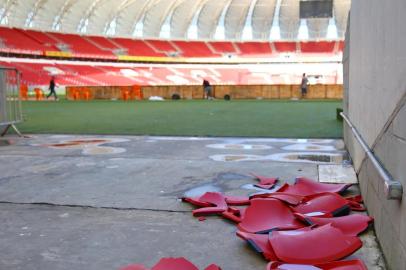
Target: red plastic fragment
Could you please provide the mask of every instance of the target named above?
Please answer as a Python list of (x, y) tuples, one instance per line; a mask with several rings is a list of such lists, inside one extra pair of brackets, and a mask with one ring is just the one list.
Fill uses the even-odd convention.
[(356, 211), (366, 211), (366, 208), (360, 203), (359, 202), (347, 199), (347, 203), (348, 202), (351, 209), (351, 210)]
[(359, 214), (355, 214), (341, 217), (328, 218), (310, 217), (296, 213), (295, 216), (300, 219), (306, 222), (310, 225), (315, 225), (320, 226), (330, 224), (334, 227), (339, 229), (345, 234), (354, 236), (358, 235), (366, 230), (371, 222), (373, 222), (373, 218), (369, 216)]
[(359, 203), (363, 203), (363, 199), (361, 195), (355, 195), (357, 196), (348, 197), (344, 198), (350, 201), (353, 201)]
[(227, 204), (224, 197), (222, 193), (216, 192), (207, 192), (199, 198), (199, 201), (209, 203), (215, 206), (211, 207), (206, 207), (198, 209), (197, 209), (192, 212), (194, 216), (205, 215), (216, 214), (220, 214), (227, 210)]
[(267, 270), (367, 270), (367, 268), (364, 263), (360, 260), (356, 259), (354, 260), (343, 261), (339, 261), (323, 264), (319, 264), (314, 266), (310, 265), (284, 264), (286, 263), (276, 262), (272, 262), (267, 265)]
[(277, 229), (282, 230), (289, 230), (301, 228), (305, 226), (305, 225), (295, 218), (290, 208), (279, 200), (275, 199), (253, 199), (250, 206), (246, 208), (244, 217), (238, 226), (239, 230), (246, 232), (255, 233), (268, 233), (269, 231)]
[(238, 209), (230, 207), (226, 210), (228, 211), (223, 212), (222, 215), (223, 217), (232, 221), (236, 223), (240, 223), (245, 214), (245, 209)]
[[(249, 205), (250, 203), (250, 198), (246, 196), (225, 196), (225, 199), (228, 205), (237, 206)], [(186, 197), (182, 198), (182, 201), (187, 202), (199, 207), (208, 207), (213, 206), (213, 204), (206, 202), (202, 201), (201, 198), (203, 195), (199, 197)]]
[(250, 174), (260, 181), (259, 184), (254, 184), (254, 186), (264, 189), (272, 189), (278, 181), (278, 178), (273, 178), (261, 176), (257, 175), (253, 173)]
[(244, 240), (257, 252), (261, 254), (265, 259), (270, 261), (274, 261), (278, 260), (269, 242), (268, 235), (266, 234), (255, 234), (238, 231), (237, 232), (237, 236)]
[(190, 262), (184, 258), (162, 258), (155, 266), (150, 269), (153, 270), (162, 270), (179, 269), (186, 270), (199, 270), (197, 267)]
[(205, 221), (207, 219), (204, 217), (199, 217), (198, 220), (201, 221)]
[(328, 192), (336, 193), (340, 193), (344, 191), (349, 188), (352, 184), (332, 184), (320, 183), (316, 181), (304, 177), (300, 177), (296, 178), (295, 185), (285, 185), (277, 192), (283, 192), (300, 195), (305, 196)]
[(210, 265), (206, 268), (204, 269), (207, 270), (220, 270), (222, 269), (218, 266), (214, 264), (213, 264), (211, 265)]
[(268, 190), (272, 189), (275, 185), (268, 185), (258, 184), (254, 184), (254, 186), (262, 189)]
[(280, 200), (286, 203), (294, 206), (300, 204), (305, 198), (305, 197), (300, 195), (292, 194), (281, 192), (276, 192), (272, 193), (265, 193), (253, 195), (251, 198), (271, 198)]
[(307, 231), (302, 230), (292, 231), (272, 231), (269, 236), (269, 241), (272, 248), (279, 261), (290, 263), (303, 264), (320, 264), (330, 262), (341, 259), (350, 255), (363, 246), (362, 243), (358, 237), (346, 235), (340, 230), (329, 224)]
[(190, 203), (198, 207), (208, 207), (213, 206), (212, 204), (205, 202), (200, 201), (200, 197), (185, 197), (181, 199), (183, 200), (182, 201)]
[(250, 198), (246, 196), (225, 196), (225, 199), (228, 205), (235, 206), (240, 206), (249, 205), (250, 203)]
[[(180, 258), (162, 258), (156, 265), (151, 268), (151, 270), (199, 270), (196, 266), (189, 261), (182, 257)], [(145, 266), (137, 264), (135, 264), (119, 269), (122, 270), (150, 270), (145, 267)], [(212, 264), (205, 268), (205, 270), (221, 270), (221, 268), (215, 264)]]
[(261, 185), (275, 185), (279, 179), (278, 178), (268, 177), (260, 176), (253, 173), (250, 174), (255, 177), (255, 178), (259, 180)]
[(302, 203), (297, 206), (293, 207), (293, 211), (310, 216), (330, 217), (341, 216), (349, 214), (350, 210), (348, 201), (339, 195), (335, 193), (321, 193), (313, 195), (307, 196)]

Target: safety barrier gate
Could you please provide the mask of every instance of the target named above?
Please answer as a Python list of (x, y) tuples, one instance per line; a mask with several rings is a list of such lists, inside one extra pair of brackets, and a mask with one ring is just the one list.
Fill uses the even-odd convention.
[(13, 128), (17, 134), (21, 136), (21, 134), (18, 130), (15, 125), (23, 121), (21, 104), (20, 91), (20, 74), (18, 70), (9, 68), (0, 68), (0, 136), (4, 136), (10, 128)]

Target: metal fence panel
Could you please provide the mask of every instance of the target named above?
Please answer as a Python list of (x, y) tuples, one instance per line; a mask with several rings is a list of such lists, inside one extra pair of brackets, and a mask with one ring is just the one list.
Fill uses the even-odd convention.
[(0, 68), (0, 126), (16, 124), (17, 123), (22, 122), (22, 114), (20, 94), (20, 73), (15, 69), (4, 68)]

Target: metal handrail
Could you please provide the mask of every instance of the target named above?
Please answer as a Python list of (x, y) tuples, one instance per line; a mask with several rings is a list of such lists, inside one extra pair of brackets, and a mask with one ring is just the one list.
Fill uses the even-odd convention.
[(381, 177), (383, 178), (386, 197), (389, 200), (402, 200), (403, 190), (402, 184), (398, 181), (394, 180), (394, 178), (388, 172), (381, 163), (376, 157), (374, 153), (367, 144), (362, 137), (358, 131), (354, 126), (349, 119), (345, 114), (341, 112), (340, 114), (351, 129), (355, 137), (378, 172)]

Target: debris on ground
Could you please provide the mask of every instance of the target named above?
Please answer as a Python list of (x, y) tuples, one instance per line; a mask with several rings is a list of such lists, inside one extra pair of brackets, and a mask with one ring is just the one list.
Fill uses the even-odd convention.
[[(195, 265), (186, 259), (182, 257), (180, 258), (163, 258), (154, 266), (150, 269), (151, 270), (199, 270)], [(138, 264), (133, 264), (120, 269), (120, 270), (150, 270), (142, 265)], [(214, 264), (212, 264), (207, 267), (203, 270), (221, 270), (221, 268)]]
[(347, 197), (341, 196), (352, 184), (328, 184), (301, 177), (296, 179), (293, 185), (287, 183), (276, 186), (280, 179), (251, 174), (260, 182), (256, 186), (265, 191), (246, 197), (233, 197), (217, 192), (208, 192), (198, 197), (186, 197), (181, 199), (198, 208), (192, 211), (193, 215), (200, 218), (211, 215), (217, 215), (236, 223), (237, 229), (237, 236), (244, 240), (258, 253), (262, 255), (265, 260), (270, 261), (266, 270), (295, 270), (299, 269), (324, 270), (344, 269), (359, 270), (366, 270), (364, 263), (358, 259), (341, 261), (355, 252), (362, 247), (362, 242), (358, 236), (368, 229), (374, 218), (361, 214), (352, 214), (351, 211), (365, 211), (361, 195)]

